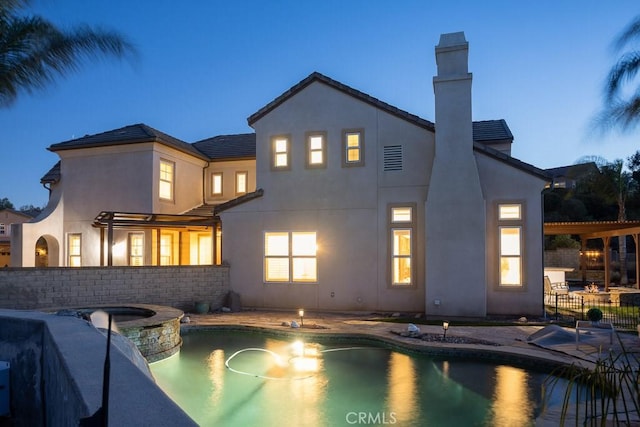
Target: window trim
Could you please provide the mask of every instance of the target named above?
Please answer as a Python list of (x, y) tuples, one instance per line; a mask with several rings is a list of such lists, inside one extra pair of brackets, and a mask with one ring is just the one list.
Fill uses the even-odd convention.
[[(145, 266), (145, 232), (129, 232), (127, 238), (127, 261), (129, 266)], [(140, 236), (142, 240), (142, 251), (141, 255), (133, 255), (133, 249), (132, 238)], [(132, 263), (132, 258), (141, 258), (141, 264)]]
[[(235, 174), (235, 194), (238, 195), (242, 195), (247, 193), (248, 191), (248, 171), (236, 171)], [(239, 185), (238, 178), (243, 175), (244, 175), (244, 191), (240, 191), (238, 188), (238, 183)]]
[[(497, 265), (497, 285), (500, 290), (523, 290), (525, 286), (526, 269), (525, 265), (526, 255), (525, 241), (526, 217), (525, 219), (526, 206), (525, 202), (521, 200), (506, 200), (496, 202), (497, 241), (496, 243)], [(513, 229), (515, 228), (519, 229), (519, 255), (503, 255), (502, 248), (502, 229)], [(519, 258), (519, 274), (520, 284), (506, 284), (502, 282), (502, 260), (506, 258)], [(505, 206), (515, 206), (519, 206), (520, 218), (501, 218), (501, 207)]]
[[(175, 199), (175, 190), (176, 170), (176, 166), (175, 162), (162, 158), (160, 158), (159, 163), (159, 167), (158, 196), (161, 201), (168, 201), (173, 202)], [(166, 164), (171, 166), (171, 180), (163, 179), (162, 164)], [(162, 197), (162, 183), (168, 183), (170, 187), (170, 193), (171, 193), (169, 197)]]
[[(416, 265), (417, 247), (417, 204), (412, 202), (407, 203), (389, 203), (387, 209), (387, 259), (387, 279), (388, 287), (395, 289), (413, 289), (417, 287), (416, 281), (417, 277)], [(408, 230), (410, 233), (410, 254), (408, 257), (410, 261), (410, 283), (394, 283), (394, 266), (396, 258), (407, 258), (407, 256), (394, 255), (394, 239), (395, 231)], [(393, 214), (395, 208), (409, 208), (411, 217), (409, 221), (394, 221)]]
[[(214, 197), (223, 197), (224, 193), (224, 181), (223, 172), (212, 172), (211, 175), (211, 196)], [(215, 180), (216, 176), (220, 178), (220, 191), (218, 192), (215, 191)]]
[[(82, 233), (67, 233), (67, 266), (72, 267), (82, 267)], [(78, 237), (78, 254), (72, 253), (71, 239)], [(73, 265), (72, 260), (78, 258), (78, 265)]]
[[(352, 129), (342, 129), (342, 167), (358, 167), (365, 166), (365, 132), (363, 128), (356, 128)], [(359, 134), (359, 154), (360, 156), (358, 161), (348, 161), (348, 154), (349, 148), (347, 142), (347, 138), (349, 134)]]
[[(319, 284), (318, 254), (317, 247), (318, 231), (263, 231), (263, 284)], [(315, 234), (316, 250), (314, 255), (297, 255), (293, 253), (293, 239), (295, 234)], [(298, 259), (311, 259), (315, 260), (315, 279), (309, 280), (296, 280), (294, 277), (294, 261)], [(269, 259), (288, 259), (288, 280), (268, 280), (267, 275), (268, 268), (267, 265)], [(268, 234), (278, 234), (287, 236), (287, 255), (267, 255), (267, 249), (266, 242)]]
[[(314, 131), (312, 132), (306, 132), (305, 135), (306, 146), (305, 147), (305, 167), (308, 169), (323, 169), (327, 167), (327, 131)], [(321, 137), (322, 147), (318, 150), (312, 150), (311, 143), (311, 139), (314, 137)], [(322, 157), (322, 163), (311, 163), (312, 152), (319, 152), (321, 153)]]
[[(278, 135), (275, 135), (270, 138), (270, 165), (272, 171), (287, 171), (291, 170), (291, 150), (292, 146), (290, 134), (282, 134)], [(286, 156), (287, 166), (277, 166), (276, 164), (277, 154), (281, 154), (276, 151), (276, 147), (277, 141), (284, 139), (286, 142)]]

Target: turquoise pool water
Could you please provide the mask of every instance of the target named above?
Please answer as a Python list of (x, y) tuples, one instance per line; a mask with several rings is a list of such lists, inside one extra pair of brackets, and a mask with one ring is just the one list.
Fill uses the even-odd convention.
[(400, 426), (531, 426), (540, 410), (541, 386), (547, 375), (510, 366), (451, 359), (442, 360), (414, 354), (407, 354), (385, 348), (336, 343), (327, 344), (303, 343), (295, 339), (279, 339), (256, 333), (211, 330), (191, 332), (183, 336), (184, 344), (179, 354), (151, 365), (151, 369), (160, 387), (201, 426), (300, 426), (327, 427), (357, 425)]

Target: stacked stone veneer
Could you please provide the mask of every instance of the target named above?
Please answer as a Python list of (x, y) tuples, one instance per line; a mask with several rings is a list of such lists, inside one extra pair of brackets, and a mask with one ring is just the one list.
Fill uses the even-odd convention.
[(580, 251), (577, 249), (561, 248), (554, 250), (546, 250), (544, 253), (544, 266), (547, 267), (572, 268), (576, 269), (576, 270), (580, 268)]
[(209, 302), (211, 308), (215, 309), (223, 306), (229, 290), (229, 266), (163, 266), (161, 267), (81, 267), (77, 268), (65, 267), (35, 268), (0, 268), (0, 308), (17, 309), (35, 309), (69, 307), (78, 307), (100, 304), (132, 304), (141, 303), (171, 306), (188, 312), (193, 310), (195, 301)]

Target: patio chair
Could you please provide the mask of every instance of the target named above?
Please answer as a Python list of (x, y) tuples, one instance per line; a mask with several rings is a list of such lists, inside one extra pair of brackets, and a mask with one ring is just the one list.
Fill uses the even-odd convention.
[(569, 296), (569, 288), (566, 282), (556, 282), (552, 283), (548, 276), (544, 276), (544, 289), (546, 294), (565, 296)]

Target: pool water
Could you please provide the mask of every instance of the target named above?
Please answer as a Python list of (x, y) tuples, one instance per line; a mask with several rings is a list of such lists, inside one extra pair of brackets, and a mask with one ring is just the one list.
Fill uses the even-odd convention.
[(547, 375), (510, 366), (451, 359), (447, 360), (400, 352), (381, 347), (367, 347), (333, 342), (325, 345), (271, 337), (256, 333), (211, 330), (190, 332), (183, 336), (183, 346), (179, 353), (167, 359), (151, 364), (151, 370), (159, 386), (188, 414), (201, 426), (301, 426), (326, 427), (355, 425), (442, 426), (531, 426), (540, 411), (541, 387)]

